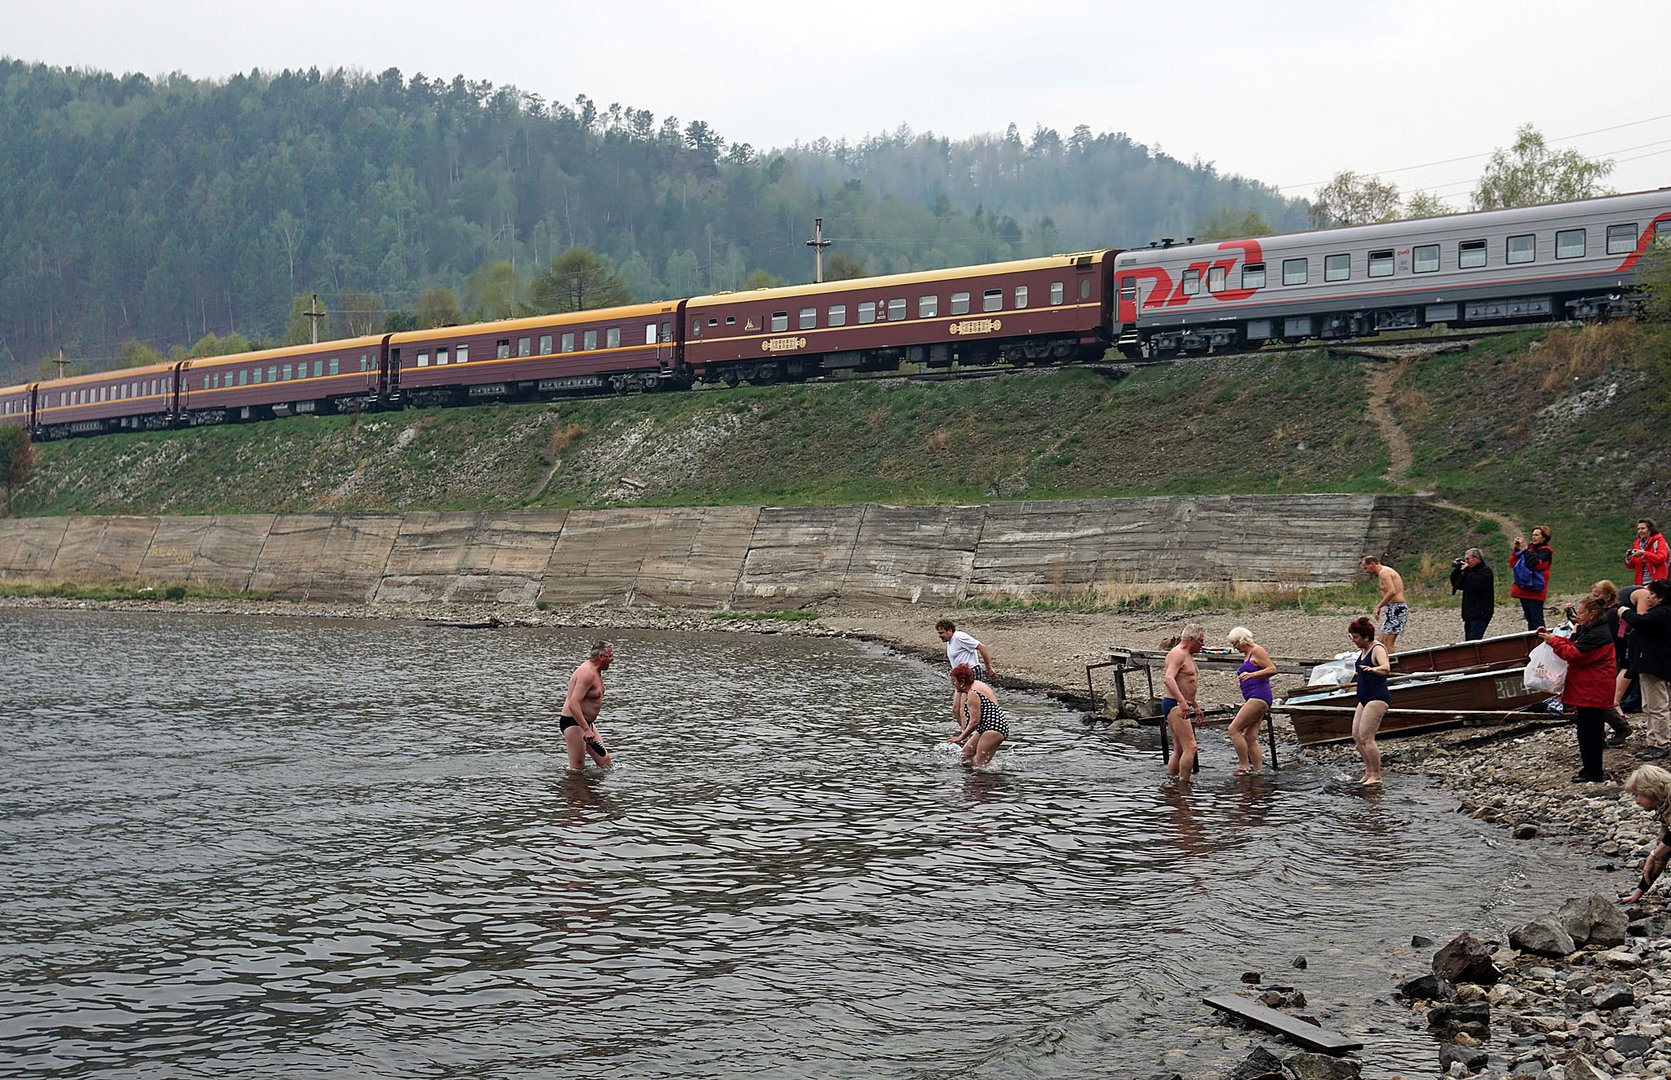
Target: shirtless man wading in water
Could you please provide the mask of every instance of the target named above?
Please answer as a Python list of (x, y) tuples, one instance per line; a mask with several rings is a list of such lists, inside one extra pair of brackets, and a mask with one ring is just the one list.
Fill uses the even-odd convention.
[(604, 692), (603, 672), (612, 664), (613, 648), (607, 641), (593, 642), (589, 658), (578, 666), (570, 676), (560, 721), (560, 731), (565, 741), (569, 770), (582, 771), (588, 752), (600, 767), (610, 767), (612, 759), (596, 728), (596, 719), (600, 710)]
[(1193, 726), (1201, 718), (1197, 701), (1198, 669), (1193, 655), (1204, 646), (1205, 631), (1201, 624), (1191, 623), (1183, 628), (1180, 642), (1168, 652), (1165, 661), (1163, 711), (1173, 745), (1166, 764), (1169, 777), (1188, 780), (1194, 765), (1197, 750)]

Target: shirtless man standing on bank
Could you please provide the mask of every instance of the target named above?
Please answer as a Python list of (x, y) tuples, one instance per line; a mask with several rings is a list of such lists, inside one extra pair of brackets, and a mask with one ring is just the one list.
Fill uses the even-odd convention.
[(1166, 764), (1169, 777), (1187, 780), (1194, 766), (1197, 749), (1193, 725), (1201, 719), (1197, 701), (1198, 671), (1194, 656), (1204, 645), (1205, 632), (1202, 624), (1190, 623), (1182, 629), (1180, 642), (1167, 653), (1164, 672), (1164, 694), (1162, 708), (1173, 744)]
[(1401, 575), (1389, 566), (1383, 565), (1375, 555), (1365, 555), (1361, 561), (1361, 569), (1367, 575), (1377, 579), (1382, 593), (1380, 601), (1376, 607), (1374, 617), (1381, 621), (1381, 628), (1377, 638), (1390, 656), (1394, 651), (1397, 638), (1407, 627), (1409, 611)]
[(613, 648), (608, 642), (599, 640), (592, 644), (589, 658), (578, 666), (570, 676), (560, 719), (560, 731), (565, 741), (569, 770), (582, 771), (588, 752), (599, 767), (612, 766), (612, 759), (596, 728), (596, 719), (600, 710), (604, 692), (603, 672), (612, 664)]

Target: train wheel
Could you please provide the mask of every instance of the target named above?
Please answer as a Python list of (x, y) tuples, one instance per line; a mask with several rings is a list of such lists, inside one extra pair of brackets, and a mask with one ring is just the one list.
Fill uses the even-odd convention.
[(757, 365), (755, 370), (750, 379), (751, 383), (758, 385), (766, 385), (776, 382), (780, 374), (780, 369), (776, 363), (762, 363)]
[(721, 379), (727, 388), (734, 389), (739, 385), (740, 380), (735, 368), (726, 368), (721, 374)]

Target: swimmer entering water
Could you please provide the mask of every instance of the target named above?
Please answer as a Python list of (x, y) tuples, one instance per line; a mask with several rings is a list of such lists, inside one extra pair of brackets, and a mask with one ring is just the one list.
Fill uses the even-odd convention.
[(972, 668), (967, 664), (960, 664), (952, 669), (951, 679), (956, 691), (963, 700), (962, 730), (947, 741), (963, 746), (962, 762), (979, 767), (988, 764), (998, 748), (1009, 736), (1010, 729), (1003, 711), (996, 701), (995, 691), (985, 682), (975, 678)]
[(588, 751), (599, 766), (610, 767), (612, 759), (596, 728), (596, 719), (600, 710), (604, 692), (603, 672), (612, 664), (613, 648), (608, 642), (600, 640), (593, 643), (589, 658), (581, 663), (570, 676), (560, 719), (560, 731), (565, 741), (569, 769), (575, 771), (583, 769)]

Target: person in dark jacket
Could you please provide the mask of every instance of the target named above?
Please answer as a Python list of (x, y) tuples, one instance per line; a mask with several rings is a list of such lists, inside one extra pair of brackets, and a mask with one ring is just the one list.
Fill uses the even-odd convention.
[(1475, 546), (1453, 564), (1450, 579), (1453, 593), (1462, 593), (1461, 615), (1464, 626), (1464, 642), (1483, 639), (1494, 612), (1494, 574), (1485, 560), (1483, 551)]
[(1627, 639), (1618, 612), (1620, 600), (1617, 588), (1610, 579), (1600, 579), (1592, 585), (1590, 596), (1599, 600), (1603, 606), (1603, 617), (1614, 643), (1616, 678), (1613, 708), (1606, 715), (1605, 722), (1612, 731), (1607, 743), (1614, 746), (1623, 746), (1633, 727), (1623, 718), (1622, 700), (1635, 689), (1628, 673)]
[(1511, 596), (1521, 601), (1528, 630), (1536, 630), (1544, 625), (1544, 607), (1553, 557), (1550, 543), (1552, 536), (1547, 526), (1537, 526), (1530, 531), (1530, 544), (1525, 544), (1518, 536), (1513, 540), (1510, 558), (1511, 582)]
[(1605, 717), (1613, 706), (1615, 664), (1613, 640), (1600, 599), (1589, 597), (1579, 603), (1572, 612), (1575, 628), (1571, 639), (1557, 636), (1546, 628), (1540, 628), (1538, 634), (1568, 665), (1565, 683), (1561, 696), (1563, 706), (1576, 711), (1576, 725), (1581, 768), (1572, 778), (1573, 782), (1594, 783), (1606, 781), (1603, 769), (1603, 745)]
[(1659, 579), (1634, 590), (1634, 604), (1619, 607), (1620, 618), (1630, 627), (1631, 672), (1639, 681), (1643, 699), (1643, 714), (1647, 747), (1639, 756), (1649, 760), (1664, 759), (1671, 750), (1671, 677), (1671, 580)]

